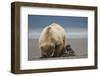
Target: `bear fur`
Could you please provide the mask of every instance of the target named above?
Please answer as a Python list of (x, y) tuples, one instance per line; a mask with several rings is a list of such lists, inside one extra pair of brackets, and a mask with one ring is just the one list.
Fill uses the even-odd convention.
[(41, 33), (39, 40), (39, 47), (41, 50), (41, 54), (43, 58), (53, 57), (57, 57), (61, 56), (64, 52), (65, 48), (66, 50), (65, 46), (66, 44), (65, 43), (65, 38), (66, 40), (65, 36), (66, 38), (64, 28), (60, 26), (60, 25), (56, 23), (52, 23), (51, 25), (45, 27)]

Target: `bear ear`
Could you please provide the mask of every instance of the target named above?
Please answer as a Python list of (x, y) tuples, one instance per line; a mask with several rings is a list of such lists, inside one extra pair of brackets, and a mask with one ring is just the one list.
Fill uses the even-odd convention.
[(66, 47), (71, 47), (71, 45), (66, 45)]

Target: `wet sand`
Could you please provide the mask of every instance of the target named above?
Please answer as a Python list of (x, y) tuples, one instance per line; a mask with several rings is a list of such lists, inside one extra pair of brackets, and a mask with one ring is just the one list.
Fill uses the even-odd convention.
[[(88, 45), (87, 41), (88, 43), (87, 38), (69, 38), (66, 42), (67, 45), (70, 44), (72, 48), (75, 52), (76, 55), (75, 56), (65, 57), (57, 57), (60, 58), (72, 59), (81, 58), (87, 58), (88, 56), (88, 46), (86, 45)], [(36, 60), (40, 59), (41, 55), (41, 51), (40, 51), (38, 43), (38, 39), (29, 39), (28, 42), (28, 60)], [(49, 58), (50, 59), (56, 59), (54, 58)], [(45, 59), (49, 59), (47, 58), (45, 58)]]

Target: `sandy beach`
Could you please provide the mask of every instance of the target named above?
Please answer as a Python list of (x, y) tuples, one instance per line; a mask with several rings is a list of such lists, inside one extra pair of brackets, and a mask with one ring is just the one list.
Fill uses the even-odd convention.
[[(88, 43), (87, 38), (69, 38), (68, 40), (67, 38), (66, 44), (70, 44), (72, 48), (75, 52), (76, 55), (75, 56), (65, 57), (64, 58), (70, 59), (83, 58), (87, 58), (88, 56), (88, 49), (87, 51), (88, 48), (87, 43), (88, 45), (87, 41)], [(35, 60), (40, 59), (41, 55), (41, 52), (38, 45), (38, 39), (29, 39), (28, 42), (28, 60)], [(62, 57), (61, 56), (61, 58), (62, 58)], [(46, 57), (46, 59), (47, 59), (47, 58)]]

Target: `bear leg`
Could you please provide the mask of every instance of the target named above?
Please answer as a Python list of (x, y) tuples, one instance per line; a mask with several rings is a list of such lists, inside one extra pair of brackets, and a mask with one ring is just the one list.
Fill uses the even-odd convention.
[(61, 57), (65, 50), (64, 46), (61, 44), (59, 45), (57, 45), (55, 49), (53, 57)]

